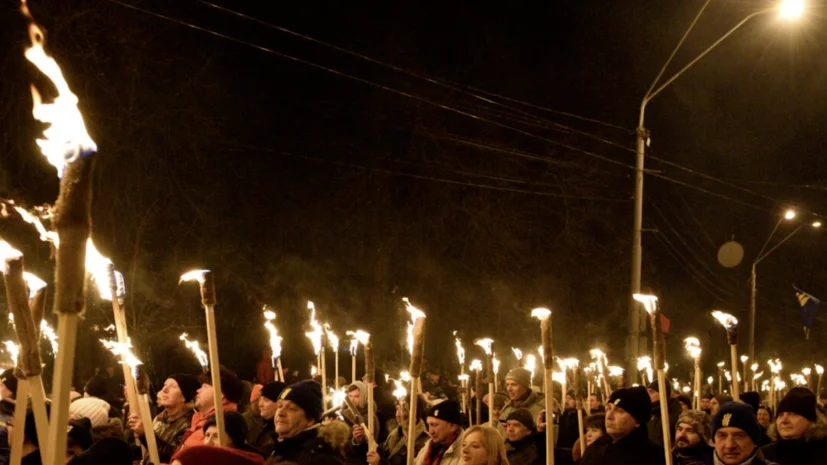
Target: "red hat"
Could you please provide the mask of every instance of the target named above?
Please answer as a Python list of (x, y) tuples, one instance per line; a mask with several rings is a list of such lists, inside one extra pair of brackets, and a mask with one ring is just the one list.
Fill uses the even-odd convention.
[(264, 460), (261, 455), (251, 452), (228, 448), (223, 448), (211, 446), (195, 446), (183, 450), (180, 454), (176, 455), (174, 459), (180, 461), (182, 465), (263, 465)]

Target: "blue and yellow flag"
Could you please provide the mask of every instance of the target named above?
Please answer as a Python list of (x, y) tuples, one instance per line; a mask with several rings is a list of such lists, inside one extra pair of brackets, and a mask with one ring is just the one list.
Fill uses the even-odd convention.
[(805, 292), (793, 285), (797, 299), (799, 303), (801, 322), (804, 329), (806, 339), (809, 340), (809, 335), (810, 329), (814, 321), (816, 312), (820, 305), (820, 300), (812, 295)]

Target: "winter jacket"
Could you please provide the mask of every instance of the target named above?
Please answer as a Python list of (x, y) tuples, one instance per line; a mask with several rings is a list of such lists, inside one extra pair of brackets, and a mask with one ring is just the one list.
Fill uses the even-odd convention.
[(345, 465), (345, 450), (351, 438), (350, 428), (343, 422), (335, 420), (316, 428), (307, 430), (292, 438), (281, 438), (275, 442), (273, 451), (265, 464), (274, 465), (288, 462), (299, 465)]
[(629, 435), (616, 441), (607, 436), (600, 438), (587, 448), (579, 465), (665, 465), (665, 457), (663, 447), (649, 440), (648, 431), (641, 425)]
[[(185, 431), (182, 442), (176, 452), (177, 453), (188, 447), (204, 444), (204, 433), (203, 428), (208, 418), (209, 418), (215, 415), (215, 409), (213, 408), (205, 414), (199, 412), (195, 412), (192, 417), (189, 430)], [(226, 400), (223, 401), (223, 411), (237, 411), (237, 404)]]
[[(153, 429), (155, 433), (157, 447), (160, 459), (162, 463), (166, 463), (170, 462), (171, 458), (183, 441), (185, 434), (189, 428), (195, 411), (189, 410), (177, 418), (169, 419), (166, 410), (157, 415), (153, 421)], [(149, 456), (144, 458), (144, 464), (149, 463)], [(141, 440), (144, 445), (146, 445), (146, 439), (144, 435)]]
[(544, 458), (540, 453), (538, 449), (537, 439), (537, 435), (532, 434), (520, 440), (513, 442), (506, 440), (505, 447), (509, 465), (539, 465), (544, 462)]
[(577, 409), (571, 408), (573, 409), (566, 409), (560, 417), (558, 428), (557, 446), (564, 448), (572, 448), (574, 443), (579, 437), (579, 424), (578, 420)]
[(673, 465), (703, 465), (710, 462), (714, 453), (714, 448), (704, 443), (700, 443), (698, 446), (686, 449), (673, 448)]
[[(523, 408), (528, 410), (532, 413), (532, 418), (536, 419), (540, 412), (546, 409), (543, 395), (532, 390), (529, 390), (528, 395), (521, 400), (509, 400), (504, 406), (496, 426), (496, 428), (504, 438), (505, 436), (505, 430), (503, 426), (510, 414), (516, 410)], [(485, 404), (482, 403), (483, 410), (487, 410)], [(487, 416), (483, 416), (483, 422), (487, 421)]]
[[(648, 423), (648, 432), (650, 440), (662, 446), (663, 444), (663, 433), (660, 406), (660, 402), (652, 404), (652, 417)], [(667, 402), (668, 417), (670, 428), (670, 437), (674, 439), (678, 419), (683, 410), (680, 403), (676, 398), (670, 398)]]
[(0, 413), (0, 465), (7, 465), (10, 460), (10, 445), (8, 439), (8, 431), (6, 426), (8, 421), (11, 420), (12, 416)]
[[(363, 405), (358, 407), (357, 409), (366, 426), (370, 423), (368, 422), (367, 391), (367, 386), (363, 383), (358, 381), (355, 383), (359, 389)], [(373, 434), (374, 438), (378, 443), (381, 425), (376, 414), (377, 410), (375, 400), (374, 403), (374, 429)], [(344, 409), (342, 413), (346, 420), (351, 425), (357, 425), (356, 420), (349, 409)]]
[[(439, 462), (435, 462), (431, 465), (460, 465), (461, 461), (461, 449), (463, 430), (460, 429), (456, 439), (454, 441), (447, 449)], [(415, 461), (415, 465), (424, 465), (426, 461), (426, 456), (432, 448), (432, 440), (428, 438), (428, 440), (416, 456)]]
[(260, 417), (256, 418), (252, 420), (257, 423), (255, 436), (248, 435), (248, 443), (253, 447), (260, 451), (265, 457), (270, 455), (274, 448), (277, 436), (275, 429), (274, 419), (266, 420)]
[[(390, 432), (385, 442), (381, 444), (377, 450), (380, 456), (380, 465), (405, 465), (407, 462), (407, 436), (400, 426)], [(415, 429), (414, 455), (418, 454), (425, 446), (429, 438), (425, 423), (419, 419)], [(362, 444), (359, 449), (362, 458), (367, 452), (367, 444)]]
[(381, 443), (385, 442), (389, 434), (396, 426), (395, 415), (396, 407), (391, 393), (386, 389), (382, 387), (374, 387), (374, 398), (377, 409), (376, 412), (379, 422), (378, 441)]
[(818, 411), (816, 421), (812, 423), (801, 439), (780, 439), (775, 423), (771, 425), (768, 432), (769, 436), (777, 441), (761, 448), (762, 453), (767, 460), (775, 462), (781, 465), (808, 465), (817, 464), (822, 465), (827, 463), (827, 418), (822, 412)]

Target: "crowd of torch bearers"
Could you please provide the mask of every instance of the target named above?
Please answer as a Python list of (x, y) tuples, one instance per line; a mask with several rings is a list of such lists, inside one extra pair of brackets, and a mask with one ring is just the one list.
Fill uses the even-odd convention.
[[(55, 206), (49, 209), (31, 212), (7, 201), (24, 221), (33, 225), (42, 239), (51, 243), (56, 252), (54, 313), (58, 314), (58, 331), (54, 332), (44, 319), (47, 284), (24, 269), (23, 254), (1, 239), (0, 246), (6, 294), (17, 340), (3, 342), (16, 367), (19, 382), (14, 417), (15, 424), (22, 429), (29, 397), (33, 411), (44, 464), (57, 465), (64, 462), (63, 450), (67, 437), (68, 409), (79, 318), (85, 309), (87, 280), (93, 280), (102, 298), (111, 303), (117, 337), (115, 341), (101, 340), (102, 344), (121, 360), (129, 408), (140, 418), (146, 433), (146, 452), (152, 463), (160, 463), (149, 410), (149, 382), (129, 338), (126, 317), (124, 280), (111, 261), (99, 253), (90, 239), (91, 176), (96, 145), (87, 133), (77, 103), (56, 62), (45, 51), (43, 33), (32, 18), (24, 1), (21, 8), (29, 20), (31, 43), (24, 56), (52, 81), (58, 93), (52, 103), (44, 104), (37, 90), (32, 88), (34, 118), (50, 125), (38, 143), (42, 153), (57, 170), (61, 188)], [(612, 390), (610, 378), (620, 387), (637, 378), (624, 376), (623, 368), (609, 365), (607, 354), (598, 349), (590, 350), (591, 364), (585, 367), (575, 358), (560, 359), (553, 356), (552, 310), (537, 307), (529, 315), (539, 320), (541, 344), (537, 352), (542, 362), (542, 388), (547, 413), (555, 411), (554, 382), (560, 384), (563, 398), (571, 378), (576, 397), (581, 448), (585, 448), (582, 414), (589, 409), (580, 386), (585, 374), (587, 395), (599, 391), (604, 403)], [(329, 325), (319, 323), (314, 302), (307, 302), (310, 330), (305, 334), (312, 342), (323, 393), (323, 411), (348, 403), (339, 383), (339, 339)], [(211, 372), (216, 406), (222, 403), (216, 323), (216, 294), (212, 271), (198, 269), (181, 275), (180, 282), (198, 282), (207, 330), (207, 353), (185, 333), (179, 336), (185, 347), (193, 352), (204, 372)], [(493, 339), (484, 337), (473, 342), (482, 349), (485, 361), (474, 359), (466, 366), (466, 354), (460, 338), (455, 333), (462, 409), (470, 419), (470, 370), (476, 390), (476, 423), (483, 423), (481, 400), (484, 380), (492, 402), (496, 391), (500, 361), (495, 356)], [(637, 360), (641, 384), (658, 383), (667, 465), (671, 463), (666, 387), (665, 345), (660, 323), (657, 297), (637, 294), (633, 297), (643, 304), (651, 319), (654, 345), (652, 356)], [(396, 399), (408, 399), (410, 431), (415, 430), (417, 400), (423, 368), (425, 313), (403, 298), (410, 320), (407, 331), (410, 368), (394, 380)], [(718, 365), (718, 392), (724, 392), (724, 376), (729, 382), (729, 391), (735, 399), (742, 390), (756, 390), (763, 373), (755, 360), (748, 375), (748, 357), (737, 355), (737, 318), (716, 310), (711, 315), (725, 328), (730, 352), (730, 371), (722, 361)], [(371, 335), (362, 330), (348, 331), (352, 381), (356, 381), (358, 348), (362, 346), (367, 386), (374, 386), (375, 366)], [(265, 306), (263, 313), (276, 381), (285, 381), (281, 362), (282, 344), (275, 322), (277, 312)], [(39, 338), (47, 337), (55, 357), (51, 417), (47, 417)], [(692, 336), (683, 342), (694, 363), (694, 379), (689, 391), (693, 393), (694, 405), (699, 409), (703, 380), (700, 341)], [(767, 392), (770, 405), (774, 407), (787, 383), (781, 378), (782, 364), (778, 359), (767, 361), (771, 379), (761, 381), (761, 389)], [(817, 364), (789, 377), (797, 385), (811, 384), (813, 369), (818, 377), (816, 392), (821, 392), (824, 367)], [(370, 439), (370, 450), (376, 451), (373, 390), (368, 388), (366, 436)], [(537, 356), (512, 347), (517, 364), (523, 363), (535, 380)], [(326, 346), (334, 352), (334, 388), (327, 389)], [(11, 465), (20, 464), (23, 434), (17, 434), (11, 446)], [(224, 413), (219, 407), (215, 413), (221, 443), (225, 443)], [(408, 435), (408, 465), (414, 461), (414, 435)], [(553, 428), (546, 428), (546, 450), (554, 450)], [(40, 221), (44, 214), (50, 219), (55, 231), (47, 230)], [(487, 420), (493, 427), (497, 421), (491, 408)], [(554, 464), (554, 453), (547, 453), (547, 464)], [(712, 392), (714, 377), (707, 378), (708, 389)]]

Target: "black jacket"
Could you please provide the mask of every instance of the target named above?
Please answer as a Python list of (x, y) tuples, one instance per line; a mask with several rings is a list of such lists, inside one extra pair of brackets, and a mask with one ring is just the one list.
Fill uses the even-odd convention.
[(263, 454), (265, 457), (270, 455), (273, 451), (275, 446), (276, 438), (274, 419), (266, 420), (260, 417), (253, 420), (258, 423), (255, 436), (248, 435), (248, 443)]
[[(756, 453), (750, 458), (741, 463), (743, 464), (747, 463), (750, 465), (780, 465), (776, 463), (766, 459), (763, 455), (760, 449), (756, 449)], [(716, 465), (715, 454), (713, 450), (713, 453), (706, 465)], [(822, 461), (817, 463), (823, 463)]]
[(577, 409), (566, 409), (562, 414), (559, 421), (557, 444), (559, 447), (571, 449), (575, 442), (579, 437), (579, 427)]
[(545, 462), (544, 457), (538, 449), (538, 436), (533, 434), (521, 440), (513, 442), (506, 440), (506, 454), (510, 465), (539, 465)]
[(827, 463), (827, 438), (806, 440), (807, 439), (786, 440), (782, 439), (774, 443), (764, 446), (761, 450), (765, 458), (770, 461), (783, 465), (822, 465)]
[[(647, 425), (650, 440), (661, 446), (663, 443), (663, 435), (660, 406), (660, 402), (652, 404), (652, 417)], [(680, 403), (677, 399), (669, 398), (667, 402), (668, 422), (670, 429), (670, 437), (674, 440), (677, 421), (683, 411)]]
[(703, 465), (710, 462), (714, 453), (714, 448), (704, 443), (702, 443), (697, 446), (689, 449), (680, 449), (675, 448), (673, 451), (673, 465)]
[(617, 441), (613, 441), (605, 435), (606, 440), (598, 440), (588, 447), (580, 463), (582, 465), (665, 465), (665, 457), (663, 448), (649, 440), (648, 432), (645, 426), (639, 426), (629, 435)]
[(305, 431), (292, 438), (280, 439), (274, 444), (273, 451), (267, 461), (267, 465), (289, 462), (299, 465), (345, 465), (344, 449), (350, 437), (350, 429), (342, 421), (334, 421), (329, 424), (318, 428)]

